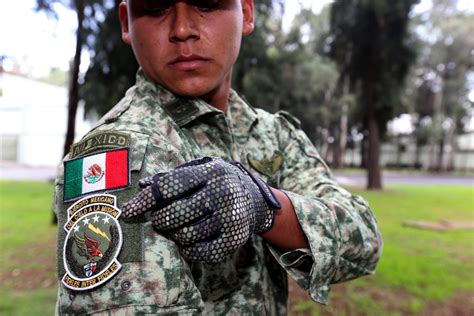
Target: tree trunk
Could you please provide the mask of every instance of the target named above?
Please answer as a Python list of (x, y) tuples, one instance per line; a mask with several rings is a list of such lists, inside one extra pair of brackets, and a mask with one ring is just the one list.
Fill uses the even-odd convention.
[(332, 167), (335, 169), (340, 168), (341, 164), (341, 153), (339, 144), (340, 136), (341, 138), (340, 131), (340, 127), (338, 123), (334, 123), (336, 124), (331, 124), (331, 133), (334, 139), (334, 141), (331, 147), (332, 147)]
[(70, 148), (74, 141), (75, 131), (75, 124), (79, 98), (79, 84), (78, 80), (81, 60), (81, 53), (83, 45), (83, 31), (84, 9), (84, 5), (83, 0), (77, 0), (76, 5), (78, 25), (76, 36), (76, 48), (74, 58), (70, 72), (70, 76), (68, 96), (68, 108), (67, 129), (63, 152), (63, 157), (69, 152)]
[(380, 132), (377, 120), (375, 115), (375, 106), (374, 93), (373, 89), (374, 85), (368, 82), (365, 89), (367, 98), (366, 100), (367, 104), (367, 109), (368, 145), (367, 168), (368, 174), (367, 188), (370, 190), (378, 190), (382, 189), (381, 171), (379, 162), (380, 152)]
[[(336, 138), (334, 146), (333, 165), (336, 168), (344, 168), (344, 158), (346, 151), (347, 144), (348, 122), (348, 113), (349, 109), (348, 104), (343, 104), (341, 110), (341, 116), (338, 121), (337, 132), (338, 137)], [(343, 97), (349, 95), (350, 91), (350, 81), (349, 76), (346, 71), (342, 71), (340, 76), (339, 83), (342, 87), (342, 95), (339, 97)], [(346, 51), (346, 58), (344, 70), (350, 62), (351, 50)]]
[(360, 164), (360, 168), (364, 169), (368, 169), (368, 133), (364, 130), (360, 148), (360, 153), (361, 159)]
[(322, 141), (321, 150), (321, 156), (324, 161), (328, 161), (329, 146), (328, 141), (329, 134), (327, 130), (325, 129), (324, 128), (321, 132), (322, 138), (321, 136)]
[(438, 144), (438, 154), (437, 158), (436, 171), (440, 172), (445, 171), (444, 168), (444, 162), (445, 144), (445, 137), (444, 132)]
[[(74, 141), (75, 131), (75, 124), (79, 98), (79, 84), (78, 80), (80, 67), (82, 46), (83, 46), (83, 31), (84, 9), (84, 5), (83, 0), (77, 0), (76, 4), (78, 27), (76, 34), (76, 48), (73, 62), (70, 71), (68, 98), (68, 109), (67, 128), (64, 146), (63, 149), (63, 156), (66, 156), (70, 149), (70, 148)], [(53, 210), (52, 224), (57, 224), (57, 218)]]
[(433, 103), (434, 111), (434, 121), (436, 125), (441, 131), (441, 136), (438, 142), (438, 146), (439, 146), (438, 150), (437, 160), (435, 168), (435, 171), (443, 171), (444, 160), (445, 142), (445, 133), (443, 129), (443, 124), (445, 117), (443, 114), (442, 107), (444, 95), (443, 96), (444, 85), (445, 81), (442, 75), (438, 75), (437, 79), (437, 83), (439, 86), (438, 92), (435, 92)]
[(347, 116), (348, 108), (345, 104), (342, 109), (342, 114), (337, 124), (334, 125), (334, 129), (333, 134), (335, 139), (333, 149), (333, 162), (332, 166), (335, 168), (344, 168), (344, 157), (346, 149), (347, 141), (347, 130), (348, 120)]
[(456, 150), (455, 135), (455, 127), (453, 123), (453, 126), (448, 130), (447, 137), (447, 146), (450, 150), (445, 154), (447, 154), (446, 161), (446, 171), (452, 171), (455, 169), (454, 160), (454, 155)]
[(368, 119), (369, 138), (368, 155), (368, 184), (367, 188), (373, 190), (377, 190), (382, 189), (381, 173), (379, 161), (380, 143), (379, 127), (375, 118), (373, 111), (370, 111)]
[(348, 126), (348, 106), (349, 105), (345, 104), (342, 109), (342, 114), (340, 124), (340, 134), (339, 145), (340, 153), (341, 157), (340, 168), (343, 168), (345, 164), (344, 162), (344, 158), (346, 153), (347, 142)]

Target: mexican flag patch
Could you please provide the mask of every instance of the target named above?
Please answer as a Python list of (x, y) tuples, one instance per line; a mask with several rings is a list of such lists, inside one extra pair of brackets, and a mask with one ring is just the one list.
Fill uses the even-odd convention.
[(129, 149), (115, 150), (97, 153), (68, 161), (64, 163), (64, 201), (69, 201), (89, 193), (108, 190), (114, 190), (127, 187), (130, 183), (129, 160)]

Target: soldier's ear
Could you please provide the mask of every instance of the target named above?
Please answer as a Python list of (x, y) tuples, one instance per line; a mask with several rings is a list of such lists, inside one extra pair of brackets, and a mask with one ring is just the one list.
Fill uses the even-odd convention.
[(254, 1), (252, 0), (242, 0), (243, 23), (243, 29), (242, 31), (243, 35), (247, 35), (251, 34), (254, 29)]
[(119, 16), (121, 27), (122, 35), (122, 39), (125, 43), (130, 45), (131, 43), (129, 31), (129, 21), (127, 3), (122, 1), (119, 5)]

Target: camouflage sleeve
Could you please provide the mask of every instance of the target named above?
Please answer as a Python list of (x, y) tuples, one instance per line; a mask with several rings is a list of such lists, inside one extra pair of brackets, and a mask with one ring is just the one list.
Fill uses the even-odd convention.
[[(184, 159), (181, 154), (165, 141), (164, 137), (142, 133), (128, 129), (115, 130), (111, 126), (105, 125), (88, 135), (81, 141), (75, 144), (71, 150), (78, 149), (77, 157), (67, 156), (56, 181), (56, 197), (55, 210), (58, 218), (57, 269), (59, 283), (56, 308), (56, 314), (63, 315), (93, 314), (108, 315), (141, 315), (200, 314), (204, 309), (201, 295), (193, 281), (193, 277), (187, 263), (182, 257), (176, 245), (164, 236), (156, 232), (145, 216), (134, 220), (126, 220), (120, 213), (123, 203), (139, 192), (139, 179), (167, 170), (183, 163)], [(129, 151), (128, 163), (121, 167), (129, 171), (129, 186), (119, 189), (87, 193), (84, 197), (75, 194), (70, 201), (64, 201), (65, 188), (73, 179), (85, 177), (82, 168), (65, 174), (64, 165), (74, 159), (88, 158), (114, 151), (104, 146), (104, 137), (109, 135), (117, 137), (124, 134), (127, 141), (117, 149)], [(77, 217), (78, 235), (83, 239), (86, 233), (96, 240), (97, 255), (87, 257), (74, 250), (80, 247), (74, 230), (65, 231), (66, 224)], [(96, 197), (106, 195), (113, 198), (113, 208), (109, 206), (109, 214), (119, 214), (114, 220), (105, 219), (108, 213), (101, 212), (103, 203), (94, 202)], [(107, 177), (107, 171), (119, 172), (118, 162), (106, 165), (103, 177)], [(86, 154), (83, 150), (90, 144), (94, 144)], [(118, 266), (115, 274), (108, 272)], [(88, 210), (83, 212), (83, 204)], [(109, 222), (115, 225), (109, 227)]]
[(303, 289), (308, 290), (310, 295), (315, 301), (326, 304), (330, 288), (329, 284), (348, 280), (374, 273), (382, 248), (382, 242), (375, 218), (366, 202), (360, 197), (350, 193), (335, 182), (328, 167), (321, 158), (305, 134), (286, 119), (280, 115), (281, 128), (280, 141), (284, 155), (284, 163), (280, 175), (280, 187), (289, 197), (293, 205), (300, 224), (309, 242), (310, 249), (300, 249), (284, 253), (272, 248), (272, 253), (287, 272)]

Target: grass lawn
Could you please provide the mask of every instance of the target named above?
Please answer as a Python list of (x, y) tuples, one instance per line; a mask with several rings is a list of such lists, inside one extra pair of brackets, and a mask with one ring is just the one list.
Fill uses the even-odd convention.
[(474, 230), (453, 230), (444, 232), (418, 229), (402, 226), (405, 220), (436, 221), (445, 220), (474, 223), (474, 188), (462, 186), (416, 186), (400, 185), (390, 187), (383, 192), (371, 192), (356, 190), (351, 190), (367, 199), (377, 218), (384, 239), (384, 252), (375, 275), (334, 286), (329, 307), (314, 306), (302, 295), (297, 295), (297, 300), (293, 298), (295, 314), (324, 315), (474, 315)]
[(0, 315), (53, 315), (56, 292), (55, 264), (56, 232), (56, 226), (51, 225), (52, 213), (52, 205), (53, 185), (45, 182), (10, 182), (0, 181)]
[[(469, 187), (445, 186), (391, 186), (383, 192), (352, 191), (365, 197), (369, 202), (378, 220), (384, 240), (384, 253), (376, 275), (334, 286), (329, 307), (322, 307), (310, 302), (305, 294), (292, 286), (290, 315), (474, 315), (474, 230), (433, 231), (404, 227), (401, 223), (406, 220), (474, 222), (474, 189)], [(55, 237), (56, 227), (51, 225), (51, 209), (53, 185), (41, 182), (0, 182), (0, 315), (53, 315), (56, 290), (55, 269)]]

